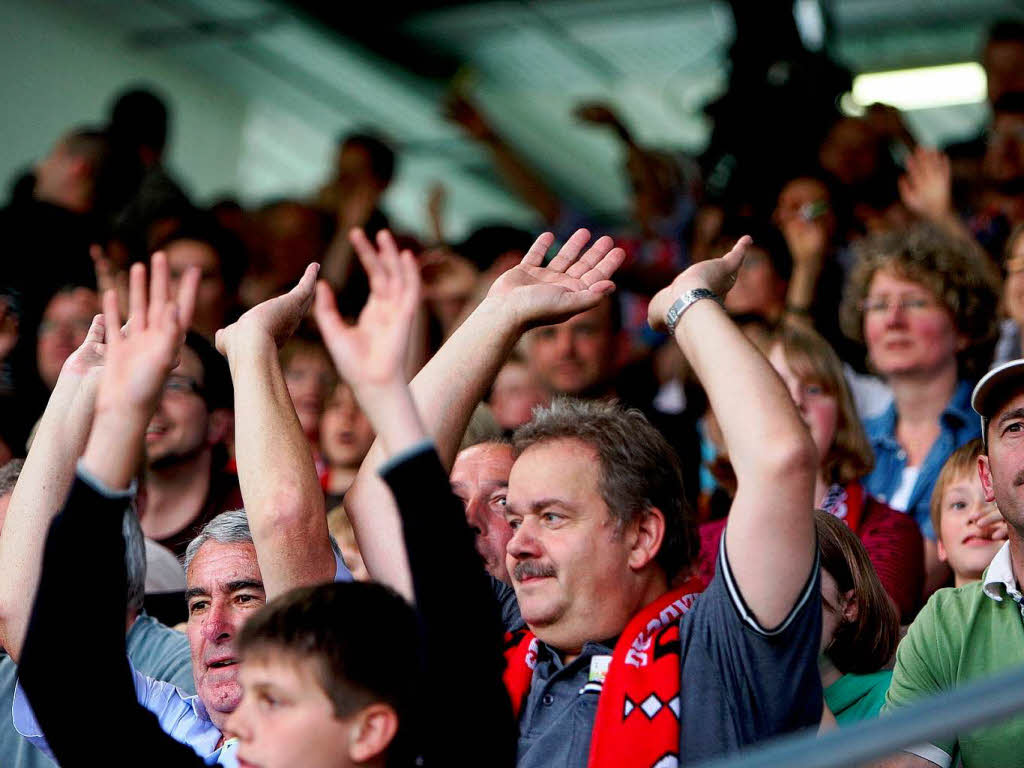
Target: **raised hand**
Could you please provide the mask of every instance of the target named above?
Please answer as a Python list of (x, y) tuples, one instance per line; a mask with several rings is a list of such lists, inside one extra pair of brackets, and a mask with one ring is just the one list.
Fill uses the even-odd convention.
[(542, 266), (544, 258), (555, 239), (551, 232), (540, 235), (520, 263), (497, 278), (486, 296), (507, 302), (516, 320), (524, 330), (536, 326), (558, 323), (597, 305), (602, 297), (615, 290), (615, 285), (610, 278), (626, 258), (624, 251), (614, 246), (613, 240), (607, 236), (601, 237), (584, 252), (591, 235), (585, 228), (576, 231), (547, 266)]
[(104, 314), (97, 314), (93, 319), (85, 338), (80, 346), (68, 356), (62, 368), (62, 374), (67, 373), (75, 376), (82, 377), (92, 374), (97, 375), (101, 372), (106, 348), (105, 339), (106, 320)]
[(347, 326), (340, 317), (331, 288), (322, 280), (317, 286), (314, 316), (324, 341), (339, 372), (358, 394), (368, 387), (405, 386), (404, 370), (411, 327), (420, 299), (421, 288), (419, 266), (409, 250), (399, 251), (392, 235), (386, 229), (378, 233), (376, 249), (361, 229), (350, 232), (350, 239), (369, 278), (370, 296), (355, 325)]
[[(165, 255), (157, 252), (151, 260), (152, 274), (148, 282), (146, 267), (142, 264), (133, 265), (129, 275), (129, 319), (123, 332), (108, 332), (104, 349), (97, 346), (100, 327), (95, 320), (83, 347), (81, 359), (75, 364), (98, 364), (97, 358), (103, 359), (103, 370), (97, 401), (97, 411), (113, 410), (139, 413), (148, 421), (160, 397), (166, 376), (176, 364), (181, 345), (193, 313), (199, 278), (198, 269), (189, 270), (181, 282), (176, 302), (170, 296), (168, 267)], [(121, 327), (117, 293), (111, 289), (103, 294), (103, 328), (109, 330)]]
[[(119, 333), (120, 316), (116, 289), (107, 290), (103, 296), (103, 326), (107, 332), (104, 348), (94, 347), (86, 354), (96, 354), (104, 360), (95, 402), (96, 414), (82, 460), (83, 468), (109, 488), (118, 489), (128, 486), (141, 459), (144, 432), (157, 406), (167, 376), (175, 365), (194, 310), (200, 274), (197, 268), (190, 268), (181, 280), (176, 301), (171, 299), (169, 273), (165, 255), (157, 252), (151, 260), (152, 274), (147, 282), (147, 267), (138, 263), (130, 269), (128, 296), (129, 317), (125, 327)], [(96, 346), (100, 327), (95, 321), (90, 331), (91, 343)]]
[(664, 330), (666, 326), (666, 314), (674, 302), (684, 293), (690, 290), (701, 288), (710, 290), (723, 299), (735, 283), (737, 274), (743, 260), (746, 250), (753, 242), (749, 236), (742, 236), (728, 253), (719, 258), (705, 260), (692, 265), (674, 279), (672, 283), (657, 293), (650, 302), (648, 310), (648, 321), (653, 330)]
[(944, 220), (954, 215), (952, 200), (952, 175), (949, 157), (937, 150), (919, 147), (906, 160), (906, 174), (897, 181), (902, 201), (911, 211), (925, 219), (936, 222)]
[(287, 293), (264, 301), (246, 312), (236, 321), (225, 328), (218, 330), (215, 337), (216, 349), (229, 358), (232, 347), (247, 338), (271, 338), (278, 349), (291, 337), (312, 305), (319, 263), (309, 264), (298, 284)]

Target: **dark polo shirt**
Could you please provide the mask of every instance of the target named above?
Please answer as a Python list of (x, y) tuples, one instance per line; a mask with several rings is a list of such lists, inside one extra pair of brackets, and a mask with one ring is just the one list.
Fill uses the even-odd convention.
[[(822, 691), (817, 663), (822, 621), (818, 560), (789, 617), (771, 632), (758, 625), (735, 586), (725, 553), (723, 537), (716, 577), (680, 621), (681, 649), (680, 745), (681, 765), (737, 751), (758, 741), (819, 724), (822, 711)], [(593, 656), (612, 654), (612, 641), (586, 643), (579, 657), (566, 666), (556, 651), (541, 643), (530, 689), (519, 720), (517, 768), (586, 768), (599, 695), (594, 685), (588, 685)], [(494, 581), (507, 631), (523, 626), (512, 588)]]

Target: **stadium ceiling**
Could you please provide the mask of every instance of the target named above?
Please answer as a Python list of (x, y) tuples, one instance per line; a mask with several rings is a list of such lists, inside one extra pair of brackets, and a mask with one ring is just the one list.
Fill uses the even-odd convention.
[[(711, 125), (702, 108), (725, 89), (735, 22), (728, 3), (714, 0), (554, 0), (539, 2), (338, 2), (251, 0), (76, 0), (77, 9), (115, 23), (139, 46), (160, 49), (256, 102), (270, 103), (301, 123), (332, 134), (369, 124), (394, 140), (416, 179), (446, 178), (465, 200), (481, 200), (484, 208), (524, 220), (529, 214), (496, 180), (484, 152), (444, 118), (440, 105), (452, 83), (472, 94), (499, 130), (561, 191), (581, 206), (611, 215), (625, 210), (627, 189), (619, 169), (622, 153), (610, 135), (575, 121), (572, 108), (583, 100), (604, 100), (619, 109), (642, 142), (700, 152), (707, 140)], [(796, 0), (797, 17), (805, 16), (804, 38), (814, 44), (816, 9), (824, 9), (830, 55), (855, 73), (975, 60), (985, 27), (994, 19), (1022, 15), (1016, 3), (999, 0)], [(982, 112), (977, 107), (915, 116), (915, 128), (933, 141), (970, 128)]]

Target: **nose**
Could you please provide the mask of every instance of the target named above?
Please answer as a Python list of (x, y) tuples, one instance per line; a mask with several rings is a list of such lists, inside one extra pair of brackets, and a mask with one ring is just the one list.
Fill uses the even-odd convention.
[(506, 554), (516, 560), (524, 560), (538, 557), (540, 553), (540, 548), (531, 525), (527, 520), (523, 520), (516, 529), (512, 531), (512, 535), (506, 547)]
[(215, 603), (211, 607), (209, 612), (203, 617), (201, 631), (204, 638), (209, 641), (217, 642), (227, 640), (232, 636), (234, 627), (230, 615), (230, 609), (224, 605), (219, 605)]
[(555, 346), (557, 353), (560, 358), (564, 358), (572, 356), (574, 346), (573, 341), (573, 336), (569, 329), (564, 327), (559, 327), (556, 329)]

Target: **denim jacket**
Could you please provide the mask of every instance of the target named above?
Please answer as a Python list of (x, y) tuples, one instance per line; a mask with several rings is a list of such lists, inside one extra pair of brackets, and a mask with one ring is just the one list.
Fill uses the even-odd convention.
[[(952, 452), (965, 443), (981, 435), (979, 419), (970, 406), (972, 386), (968, 381), (960, 381), (950, 402), (940, 416), (940, 432), (919, 469), (919, 474), (910, 497), (906, 510), (918, 523), (923, 533), (933, 541), (936, 537), (930, 518), (930, 499), (932, 490), (943, 465)], [(906, 453), (895, 438), (897, 412), (895, 401), (884, 413), (863, 423), (875, 456), (875, 469), (863, 480), (867, 492), (886, 504), (899, 486), (906, 463)]]

